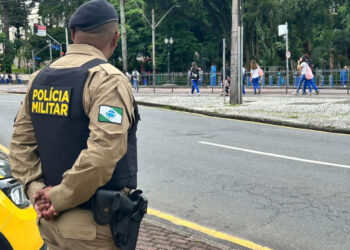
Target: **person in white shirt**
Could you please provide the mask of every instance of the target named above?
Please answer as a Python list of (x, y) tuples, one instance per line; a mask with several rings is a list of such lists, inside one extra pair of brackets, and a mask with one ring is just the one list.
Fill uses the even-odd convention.
[[(297, 69), (301, 71), (301, 78), (298, 84), (295, 94), (298, 94), (299, 91), (302, 83), (304, 83), (302, 95), (306, 95), (306, 87), (308, 87), (310, 96), (312, 92), (311, 84), (311, 80), (306, 79), (306, 75), (309, 68), (310, 67), (308, 63), (309, 57), (309, 55), (305, 54), (298, 60), (298, 62)], [(316, 86), (315, 90), (318, 95), (318, 90)]]
[(132, 72), (132, 81), (135, 89), (137, 89), (139, 80), (139, 75), (140, 75), (138, 71), (136, 70), (138, 69), (134, 69)]
[(131, 75), (129, 72), (126, 72), (125, 74), (127, 78), (131, 81), (132, 76)]
[[(258, 96), (261, 92), (259, 84), (260, 79), (259, 72), (260, 67), (259, 66), (256, 61), (257, 60), (251, 60), (250, 66), (251, 72), (251, 81), (253, 84), (254, 90), (254, 94), (258, 94)], [(258, 93), (257, 91), (258, 89)]]

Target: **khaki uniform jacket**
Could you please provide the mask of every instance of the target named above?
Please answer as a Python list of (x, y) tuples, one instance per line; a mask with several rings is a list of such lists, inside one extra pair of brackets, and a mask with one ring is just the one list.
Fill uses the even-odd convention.
[[(63, 211), (74, 207), (88, 200), (95, 193), (96, 189), (104, 185), (110, 180), (116, 164), (124, 155), (127, 149), (127, 139), (128, 131), (135, 119), (134, 114), (132, 89), (129, 81), (120, 71), (110, 64), (106, 63), (90, 69), (83, 92), (83, 105), (85, 112), (90, 119), (89, 127), (90, 131), (86, 149), (82, 150), (71, 169), (65, 172), (61, 184), (53, 187), (49, 193), (52, 204), (56, 211)], [(28, 93), (38, 72), (34, 72), (30, 79), (26, 96), (15, 121), (13, 134), (10, 147), (10, 163), (13, 176), (25, 187), (26, 192), (32, 203), (36, 202), (33, 198), (35, 192), (45, 187), (42, 177), (41, 165), (37, 142), (30, 116), (29, 109)], [(101, 51), (89, 45), (83, 44), (74, 44), (69, 46), (66, 55), (50, 65), (50, 67), (59, 69), (63, 68), (78, 67), (95, 58), (99, 58), (107, 61)], [(119, 107), (123, 109), (122, 125), (112, 123), (98, 122), (99, 105)]]

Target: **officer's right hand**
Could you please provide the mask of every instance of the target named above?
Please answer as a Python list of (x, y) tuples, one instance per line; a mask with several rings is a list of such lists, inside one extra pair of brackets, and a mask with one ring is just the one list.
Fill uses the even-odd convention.
[(49, 208), (43, 211), (43, 216), (46, 220), (50, 220), (58, 216), (59, 214), (59, 212), (57, 212), (51, 203), (50, 204)]
[(49, 208), (51, 204), (51, 203), (46, 200), (44, 199), (46, 198), (41, 197), (40, 199), (36, 199), (34, 206), (35, 211), (37, 212), (38, 216), (39, 219), (43, 217), (43, 212)]
[(38, 215), (38, 219), (43, 217), (47, 220), (53, 219), (55, 217), (59, 215), (59, 212), (57, 212), (51, 203), (51, 201), (49, 195), (49, 191), (50, 191), (52, 187), (50, 186), (43, 189), (39, 190), (35, 193), (34, 197), (36, 200), (34, 207)]

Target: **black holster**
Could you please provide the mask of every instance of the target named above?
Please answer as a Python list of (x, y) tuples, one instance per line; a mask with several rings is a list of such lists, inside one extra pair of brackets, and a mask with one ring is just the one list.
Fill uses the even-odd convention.
[(121, 191), (115, 191), (102, 189), (98, 189), (91, 202), (92, 209), (93, 211), (94, 219), (98, 224), (103, 225), (110, 224), (111, 230), (115, 244), (118, 247), (122, 250), (132, 250), (136, 249), (136, 245), (141, 221), (144, 215), (147, 211), (148, 201), (146, 197), (142, 195), (142, 190), (137, 190), (128, 195), (124, 195)]

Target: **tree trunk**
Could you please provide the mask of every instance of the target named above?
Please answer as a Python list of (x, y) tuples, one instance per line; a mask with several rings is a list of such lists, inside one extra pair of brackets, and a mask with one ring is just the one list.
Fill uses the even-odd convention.
[(259, 60), (259, 40), (257, 36), (256, 43), (256, 60)]
[(332, 71), (334, 67), (334, 58), (333, 49), (330, 50), (330, 55), (329, 62), (330, 70)]
[(308, 41), (307, 44), (307, 52), (310, 56), (312, 52), (312, 45), (310, 41)]
[(249, 67), (250, 69), (249, 62), (250, 64), (251, 55), (250, 57), (250, 52), (249, 43), (245, 43), (245, 53), (246, 63), (245, 67), (247, 71)]

